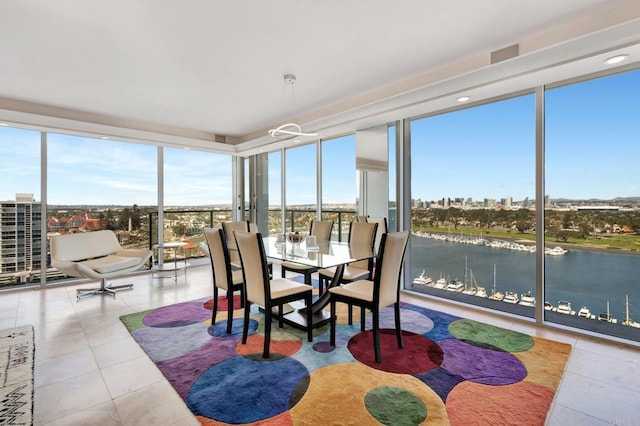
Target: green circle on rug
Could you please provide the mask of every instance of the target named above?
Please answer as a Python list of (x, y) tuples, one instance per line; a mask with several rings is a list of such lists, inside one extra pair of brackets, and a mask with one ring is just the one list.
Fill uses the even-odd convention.
[(387, 425), (414, 425), (422, 423), (427, 418), (427, 409), (422, 400), (412, 393), (404, 389), (395, 387), (379, 387), (369, 391), (365, 397), (365, 404), (367, 411), (381, 423)]
[(452, 322), (449, 326), (449, 332), (456, 338), (478, 346), (485, 347), (496, 348), (508, 352), (522, 352), (531, 349), (534, 345), (534, 341), (530, 336), (517, 332), (467, 319), (462, 319)]

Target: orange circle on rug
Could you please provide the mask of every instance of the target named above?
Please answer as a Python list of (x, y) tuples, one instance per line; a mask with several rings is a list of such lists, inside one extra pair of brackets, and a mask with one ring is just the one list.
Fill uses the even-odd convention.
[[(521, 425), (528, 424), (533, 425), (544, 424), (546, 416), (554, 395), (554, 390), (525, 381), (503, 386), (492, 386), (465, 381), (454, 387), (447, 397), (446, 406), (450, 416), (451, 425), (467, 425), (477, 423), (478, 413), (482, 413), (483, 422), (487, 424), (516, 424)], [(510, 407), (506, 411), (504, 407)]]
[[(274, 332), (271, 336), (269, 356), (276, 354), (286, 356), (290, 356), (299, 351), (302, 346), (302, 341), (296, 337), (288, 333), (278, 332)], [(262, 354), (264, 345), (264, 335), (256, 333), (248, 336), (246, 344), (238, 343), (237, 348), (237, 354), (244, 356), (257, 353)]]

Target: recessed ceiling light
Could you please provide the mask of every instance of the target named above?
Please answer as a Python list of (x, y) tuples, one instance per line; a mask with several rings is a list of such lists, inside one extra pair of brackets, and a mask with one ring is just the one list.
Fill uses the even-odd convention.
[(99, 137), (104, 140), (109, 140), (109, 137), (103, 136)]
[(609, 58), (604, 61), (605, 64), (610, 65), (617, 64), (622, 62), (629, 58), (629, 54), (624, 54), (620, 55), (617, 55)]
[(8, 124), (6, 123), (0, 123), (0, 126), (3, 126), (8, 127)]
[(470, 100), (471, 98), (468, 96), (461, 96), (457, 98), (457, 101), (463, 103), (461, 102), (466, 102)]

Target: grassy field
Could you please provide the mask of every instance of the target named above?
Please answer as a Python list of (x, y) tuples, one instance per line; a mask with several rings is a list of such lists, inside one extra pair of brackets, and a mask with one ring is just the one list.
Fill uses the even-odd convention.
[[(629, 235), (618, 234), (598, 237), (591, 236), (587, 239), (570, 238), (565, 242), (554, 237), (547, 238), (546, 242), (546, 246), (554, 246), (558, 245), (569, 249), (572, 247), (577, 248), (599, 250), (618, 251), (637, 254), (640, 254), (640, 236), (636, 235)], [(516, 241), (524, 241), (535, 242), (535, 234), (531, 233), (524, 233), (512, 232), (501, 230), (479, 230), (476, 228), (470, 228), (460, 227), (456, 230), (452, 229), (445, 229), (441, 227), (432, 227), (424, 226), (417, 229), (424, 232), (435, 233), (460, 235), (470, 237), (481, 237), (485, 239), (506, 239)]]

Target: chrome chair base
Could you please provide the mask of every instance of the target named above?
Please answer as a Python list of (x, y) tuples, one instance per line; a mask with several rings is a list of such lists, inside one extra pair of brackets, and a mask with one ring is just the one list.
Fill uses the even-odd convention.
[(77, 301), (83, 298), (100, 294), (107, 294), (111, 295), (115, 297), (117, 292), (118, 291), (124, 289), (132, 289), (134, 283), (119, 285), (106, 285), (103, 280), (101, 287), (97, 288), (83, 289), (77, 289)]

